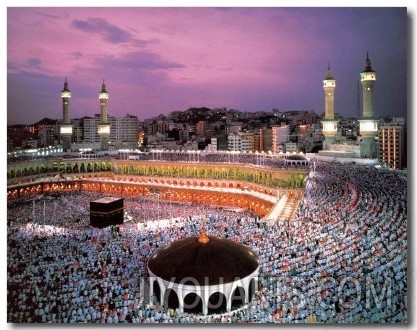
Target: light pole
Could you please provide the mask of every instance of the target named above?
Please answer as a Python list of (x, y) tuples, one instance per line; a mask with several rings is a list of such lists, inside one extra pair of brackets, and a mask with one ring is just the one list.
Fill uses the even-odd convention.
[(157, 205), (158, 211), (158, 217), (157, 215), (158, 219), (158, 226), (160, 223), (159, 224), (160, 220), (160, 195), (158, 192), (157, 196), (158, 206)]
[(32, 211), (32, 223), (33, 225), (35, 218), (34, 220), (35, 216), (35, 201), (33, 198)]
[(46, 216), (46, 203), (44, 199), (44, 204), (43, 219), (43, 230), (45, 233), (45, 226), (46, 218), (45, 220)]
[(169, 210), (170, 208), (170, 216), (172, 219), (172, 193), (171, 191), (167, 191), (168, 196), (169, 195), (170, 202), (169, 206), (170, 204)]

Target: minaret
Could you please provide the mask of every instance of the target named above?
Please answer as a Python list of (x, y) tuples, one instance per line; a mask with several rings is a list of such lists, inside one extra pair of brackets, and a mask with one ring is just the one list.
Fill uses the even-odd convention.
[(98, 135), (100, 136), (101, 150), (108, 150), (108, 146), (110, 133), (110, 125), (108, 121), (108, 101), (109, 95), (106, 89), (106, 87), (103, 79), (102, 88), (100, 92), (99, 91), (100, 111), (100, 122), (98, 125)]
[(61, 141), (64, 152), (71, 148), (71, 144), (73, 131), (73, 127), (71, 124), (70, 113), (70, 106), (71, 92), (68, 87), (67, 77), (64, 83), (64, 88), (61, 92), (61, 97), (63, 104), (63, 118), (61, 126), (60, 124), (60, 129)]
[(368, 53), (367, 54), (365, 65), (365, 69), (360, 74), (363, 96), (363, 110), (361, 119), (359, 120), (360, 132), (362, 139), (360, 149), (362, 158), (377, 158), (377, 153), (376, 138), (378, 134), (378, 120), (374, 116), (374, 85), (377, 77), (376, 73), (372, 68)]
[(336, 136), (338, 127), (337, 126), (338, 122), (335, 118), (334, 111), (334, 91), (336, 87), (336, 81), (333, 77), (329, 63), (327, 71), (327, 75), (323, 81), (323, 86), (325, 98), (325, 118), (321, 122), (323, 126), (323, 132), (325, 139), (323, 142), (323, 150), (329, 150), (331, 144), (335, 143), (336, 140), (335, 137)]

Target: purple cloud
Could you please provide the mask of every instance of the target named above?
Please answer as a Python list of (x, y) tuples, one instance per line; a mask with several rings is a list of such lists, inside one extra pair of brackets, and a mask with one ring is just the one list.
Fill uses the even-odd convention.
[(77, 29), (87, 33), (91, 33), (101, 35), (107, 41), (113, 43), (120, 43), (129, 42), (133, 40), (132, 34), (116, 26), (109, 23), (105, 20), (101, 18), (91, 18), (88, 20), (76, 20), (72, 21), (71, 26)]
[[(407, 115), (407, 55), (408, 51), (407, 8), (145, 8), (75, 8), (8, 8), (7, 23), (8, 122), (16, 122), (19, 111), (34, 117), (34, 122), (49, 113), (58, 118), (62, 116), (59, 92), (67, 75), (73, 93), (71, 116), (93, 115), (98, 109), (97, 93), (104, 77), (110, 93), (109, 114), (120, 117), (128, 112), (144, 119), (155, 114), (184, 109), (189, 106), (226, 107), (247, 111), (279, 109), (283, 111), (306, 108), (321, 113), (324, 108), (322, 83), (329, 61), (337, 84), (335, 95), (335, 111), (345, 116), (356, 116), (357, 83), (368, 50), (378, 78), (375, 88), (375, 108), (378, 115)], [(23, 89), (26, 97), (21, 98)]]
[(41, 63), (43, 62), (40, 59), (36, 58), (30, 58), (26, 60), (26, 64), (30, 67), (35, 68), (39, 68)]

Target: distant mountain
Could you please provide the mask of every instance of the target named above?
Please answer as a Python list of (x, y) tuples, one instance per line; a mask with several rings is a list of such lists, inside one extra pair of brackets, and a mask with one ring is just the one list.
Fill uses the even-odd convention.
[(52, 119), (45, 117), (44, 118), (37, 122), (31, 125), (31, 126), (48, 125), (52, 125), (56, 124), (57, 120), (56, 119)]
[(194, 113), (199, 114), (205, 113), (211, 111), (211, 109), (204, 107), (192, 107), (187, 110), (186, 111)]

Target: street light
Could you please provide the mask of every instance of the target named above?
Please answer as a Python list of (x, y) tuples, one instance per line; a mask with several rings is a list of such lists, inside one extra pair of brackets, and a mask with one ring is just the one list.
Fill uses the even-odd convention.
[(172, 216), (172, 193), (169, 189), (166, 193), (167, 196), (168, 194), (170, 202), (169, 207), (170, 205), (169, 209), (170, 210), (169, 212), (171, 218)]

